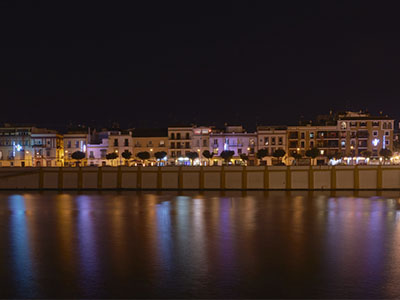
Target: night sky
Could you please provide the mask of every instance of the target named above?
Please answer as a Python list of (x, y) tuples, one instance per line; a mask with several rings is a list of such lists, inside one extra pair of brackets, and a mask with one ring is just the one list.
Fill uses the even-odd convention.
[(239, 4), (216, 1), (155, 2), (149, 1), (140, 5), (130, 1), (123, 5), (116, 1), (101, 2), (66, 2), (56, 1), (31, 4), (10, 2), (0, 4), (1, 36), (0, 95), (1, 99), (0, 122), (32, 122), (45, 125), (78, 122), (102, 124), (116, 120), (123, 126), (146, 127), (161, 127), (169, 124), (190, 123), (220, 125), (225, 123), (250, 125), (261, 124), (295, 124), (301, 115), (308, 119), (319, 113), (327, 113), (331, 110), (355, 110), (366, 109), (375, 113), (381, 110), (399, 119), (398, 101), (400, 96), (400, 26), (399, 9), (378, 1), (369, 7), (362, 1), (336, 1), (307, 2), (303, 1), (261, 1), (256, 4), (243, 1)]

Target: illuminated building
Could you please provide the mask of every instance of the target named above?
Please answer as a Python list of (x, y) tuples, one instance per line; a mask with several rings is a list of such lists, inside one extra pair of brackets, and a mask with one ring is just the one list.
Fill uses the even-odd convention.
[[(134, 129), (132, 133), (133, 149), (132, 153), (133, 155), (132, 157), (135, 162), (133, 165), (143, 163), (135, 156), (140, 152), (147, 152), (150, 154), (150, 158), (147, 162), (147, 164), (154, 165), (163, 165), (167, 163), (168, 159), (168, 153), (167, 140), (168, 142), (167, 130), (161, 129)], [(154, 154), (158, 152), (165, 152), (166, 154), (164, 158), (158, 161)]]
[(287, 131), (287, 127), (283, 126), (257, 126), (257, 138), (258, 142), (257, 151), (261, 149), (266, 149), (268, 154), (269, 155), (263, 158), (261, 164), (272, 165), (278, 161), (271, 155), (278, 149), (283, 149), (288, 154)]
[[(69, 132), (65, 134), (64, 135), (64, 140), (63, 138), (64, 146), (64, 166), (74, 166), (76, 162), (75, 160), (71, 158), (72, 153), (79, 151), (84, 153), (87, 154), (87, 147), (89, 135), (85, 132)], [(86, 158), (82, 160), (81, 166), (86, 166), (87, 164), (87, 155)]]
[(240, 165), (244, 164), (243, 160), (240, 157), (241, 154), (245, 154), (249, 156), (248, 165), (256, 165), (255, 155), (257, 146), (257, 133), (250, 133), (246, 132), (242, 126), (227, 126), (223, 129), (213, 129), (210, 135), (210, 149), (209, 151), (214, 153), (213, 164), (223, 165), (223, 160), (220, 156), (222, 151), (233, 151), (234, 155), (231, 160), (231, 164)]
[(168, 150), (168, 163), (171, 165), (189, 165), (190, 163), (189, 159), (185, 156), (190, 152), (192, 152), (192, 139), (194, 126), (168, 126), (168, 141), (169, 145)]
[(94, 131), (90, 136), (89, 144), (88, 142), (87, 147), (87, 158), (89, 166), (102, 166), (111, 165), (111, 161), (107, 161), (106, 156), (108, 152), (108, 145), (109, 141), (108, 136), (108, 132), (98, 132)]
[(9, 125), (4, 127), (0, 128), (0, 166), (33, 166), (32, 150), (31, 143), (31, 134), (35, 127), (12, 127)]
[(201, 127), (197, 127), (193, 128), (192, 143), (192, 151), (197, 152), (199, 157), (194, 162), (195, 165), (207, 165), (209, 162), (209, 160), (203, 156), (203, 152), (207, 150), (209, 151), (210, 137), (211, 131), (212, 133), (212, 128), (210, 127), (203, 126)]
[(64, 160), (63, 136), (54, 130), (41, 129), (39, 130), (34, 130), (31, 135), (33, 158), (33, 165), (36, 166), (59, 167), (64, 165), (63, 158)]

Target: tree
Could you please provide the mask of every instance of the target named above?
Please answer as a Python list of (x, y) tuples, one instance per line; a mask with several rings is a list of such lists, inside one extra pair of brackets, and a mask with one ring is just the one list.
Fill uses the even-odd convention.
[(132, 157), (132, 153), (128, 150), (125, 150), (121, 155), (125, 160), (126, 165), (128, 165), (128, 162), (131, 157)]
[(220, 157), (224, 159), (225, 163), (228, 163), (230, 160), (234, 155), (234, 151), (229, 150), (225, 150), (221, 152)]
[(306, 156), (311, 158), (314, 159), (319, 156), (320, 152), (318, 148), (314, 147), (315, 148), (312, 148), (306, 151), (305, 154)]
[(372, 156), (372, 152), (367, 150), (365, 150), (361, 152), (361, 155), (365, 158), (370, 158)]
[(186, 154), (186, 158), (187, 156), (190, 160), (192, 165), (193, 165), (193, 160), (199, 157), (198, 153), (196, 152), (189, 152)]
[(107, 154), (106, 155), (106, 159), (108, 160), (112, 160), (112, 161), (118, 158), (118, 154), (116, 152), (112, 152)]
[(379, 155), (384, 157), (385, 160), (391, 157), (392, 155), (392, 151), (388, 149), (384, 148), (383, 148), (379, 151)]
[(159, 152), (155, 152), (154, 155), (157, 160), (157, 161), (161, 161), (162, 160), (166, 157), (167, 153), (164, 151), (157, 151)]
[(144, 164), (144, 161), (149, 159), (150, 157), (150, 153), (146, 151), (141, 151), (143, 152), (139, 152), (135, 155), (140, 159), (141, 159)]
[(247, 161), (249, 160), (249, 156), (247, 154), (243, 153), (239, 155), (241, 156), (240, 157), (245, 163), (247, 166)]
[(85, 158), (86, 156), (87, 155), (83, 152), (79, 151), (76, 151), (72, 153), (71, 158), (72, 158), (76, 160), (76, 166), (79, 166), (81, 160)]
[(202, 154), (207, 160), (208, 158), (209, 164), (210, 166), (210, 160), (213, 158), (214, 154), (215, 153), (213, 153), (208, 150), (204, 150)]
[(279, 164), (283, 163), (282, 162), (282, 157), (284, 157), (286, 153), (283, 149), (277, 149), (277, 151), (276, 149), (272, 155), (274, 155), (272, 156), (278, 158), (279, 160)]
[(257, 158), (260, 160), (260, 164), (264, 157), (268, 156), (268, 149), (264, 148), (263, 149), (259, 149), (256, 154)]

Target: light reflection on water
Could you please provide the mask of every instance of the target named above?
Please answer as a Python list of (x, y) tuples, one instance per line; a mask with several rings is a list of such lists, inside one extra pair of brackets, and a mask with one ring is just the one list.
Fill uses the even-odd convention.
[(178, 195), (172, 193), (154, 194), (150, 193), (94, 194), (77, 195), (69, 194), (1, 194), (0, 200), (0, 298), (201, 298), (400, 298), (400, 228), (399, 195), (393, 193), (385, 198), (372, 195), (359, 195), (319, 193), (231, 193), (221, 195), (214, 193)]

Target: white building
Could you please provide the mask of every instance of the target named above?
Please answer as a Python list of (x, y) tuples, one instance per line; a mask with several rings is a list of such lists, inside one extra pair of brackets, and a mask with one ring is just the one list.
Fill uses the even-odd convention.
[(213, 164), (223, 165), (223, 160), (220, 156), (223, 151), (233, 151), (234, 155), (230, 163), (237, 165), (241, 165), (245, 163), (241, 158), (241, 155), (244, 154), (249, 157), (248, 164), (253, 166), (255, 163), (255, 154), (257, 146), (257, 137), (256, 133), (248, 133), (244, 130), (242, 126), (225, 126), (227, 127), (223, 130), (214, 129), (210, 135), (210, 152), (214, 153)]

